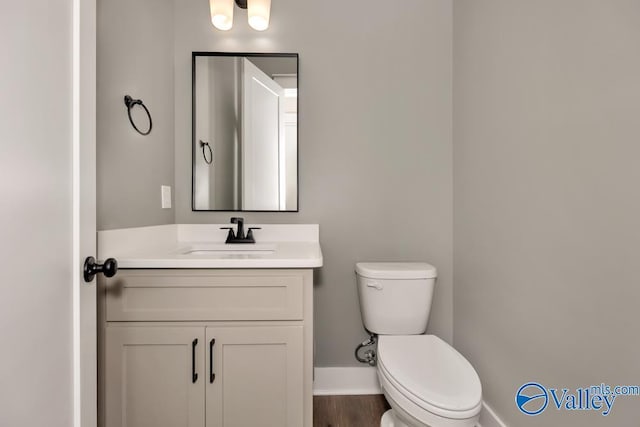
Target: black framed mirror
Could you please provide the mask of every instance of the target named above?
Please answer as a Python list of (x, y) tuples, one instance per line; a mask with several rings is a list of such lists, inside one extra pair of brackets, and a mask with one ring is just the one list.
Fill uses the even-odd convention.
[(246, 211), (297, 212), (299, 195), (298, 174), (298, 54), (284, 53), (244, 53), (192, 52), (192, 152), (192, 211)]

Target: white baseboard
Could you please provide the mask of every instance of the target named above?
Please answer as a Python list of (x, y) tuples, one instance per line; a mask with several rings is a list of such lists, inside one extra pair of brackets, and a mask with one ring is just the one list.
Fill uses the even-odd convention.
[[(383, 394), (379, 384), (375, 367), (315, 367), (314, 374), (313, 394), (317, 396), (330, 395), (354, 395)], [(500, 419), (492, 408), (483, 401), (483, 407), (480, 416), (480, 427), (508, 427)]]
[(316, 367), (314, 370), (314, 378), (313, 391), (314, 395), (354, 395), (381, 394), (382, 391), (378, 382), (376, 368), (372, 367)]
[(480, 416), (480, 427), (507, 427), (505, 423), (501, 420), (493, 409), (483, 400), (483, 407)]

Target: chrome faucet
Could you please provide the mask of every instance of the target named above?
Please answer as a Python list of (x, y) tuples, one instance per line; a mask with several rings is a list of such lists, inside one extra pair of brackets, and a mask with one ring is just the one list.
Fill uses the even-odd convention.
[(227, 236), (225, 243), (229, 244), (242, 243), (256, 243), (253, 234), (253, 230), (260, 229), (262, 228), (258, 227), (249, 227), (246, 236), (244, 230), (244, 218), (238, 217), (232, 217), (230, 221), (233, 224), (237, 224), (237, 231), (234, 233), (233, 227), (221, 227), (221, 229), (225, 229), (229, 230)]

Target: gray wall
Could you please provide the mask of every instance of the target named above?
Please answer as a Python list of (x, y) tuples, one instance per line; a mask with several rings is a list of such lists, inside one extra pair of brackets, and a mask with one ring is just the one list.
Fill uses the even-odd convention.
[[(161, 209), (161, 185), (174, 185), (174, 162), (173, 29), (173, 0), (98, 0), (97, 69), (97, 223), (98, 230), (174, 223), (174, 209)], [(139, 135), (130, 125), (123, 99), (125, 94), (142, 99), (152, 114), (153, 130), (149, 136)], [(139, 119), (141, 129), (147, 129), (147, 119), (139, 106), (133, 110)]]
[[(201, 56), (196, 59), (196, 129), (194, 141), (195, 163), (194, 179), (195, 191), (195, 206), (198, 210), (221, 209), (236, 209), (240, 195), (235, 190), (239, 172), (237, 165), (236, 153), (239, 149), (238, 108), (238, 90), (239, 58), (231, 57), (207, 57)], [(200, 140), (208, 142), (211, 152), (205, 147), (204, 155)], [(211, 164), (205, 162), (206, 155)]]
[(0, 214), (0, 392), (0, 426), (36, 426), (67, 427), (73, 424), (72, 391), (72, 271), (70, 262), (72, 249), (72, 57), (71, 53), (72, 25), (72, 2), (67, 0), (0, 1), (0, 38), (2, 42), (2, 73), (0, 77), (0, 190), (3, 199)]
[[(277, 74), (297, 74), (297, 62), (295, 58), (282, 57), (278, 58), (270, 57), (253, 57), (248, 59), (266, 74), (272, 77)], [(288, 51), (283, 53), (289, 53)]]
[[(232, 184), (238, 182), (239, 173), (238, 162), (236, 154), (239, 150), (239, 131), (238, 94), (239, 60), (231, 57), (217, 59), (224, 60), (211, 67), (210, 82), (211, 86), (210, 107), (210, 114), (209, 118), (211, 129), (210, 143), (213, 150), (213, 163), (209, 169), (213, 169), (211, 186), (213, 195), (213, 206), (223, 206), (232, 209), (238, 206), (240, 197), (238, 192), (233, 189), (239, 186)], [(222, 182), (229, 185), (220, 185)]]
[(300, 140), (300, 213), (244, 214), (249, 223), (320, 223), (325, 267), (316, 274), (315, 304), (316, 314), (316, 366), (340, 366), (357, 365), (352, 352), (364, 336), (355, 286), (354, 265), (357, 261), (403, 260), (429, 261), (438, 267), (439, 277), (429, 330), (450, 342), (452, 335), (452, 199), (451, 76), (452, 5), (450, 0), (404, 0), (401, 6), (389, 8), (386, 0), (337, 1), (279, 0), (273, 3), (270, 29), (263, 33), (253, 31), (246, 22), (246, 12), (235, 9), (234, 29), (227, 32), (217, 31), (210, 23), (207, 1), (181, 0), (175, 10), (175, 59), (176, 223), (228, 222), (231, 213), (191, 212), (191, 51), (296, 52), (300, 53)]
[(485, 397), (510, 426), (637, 426), (640, 413), (637, 397), (619, 397), (609, 418), (587, 412), (570, 413), (549, 409), (536, 418), (519, 414), (514, 403), (515, 392), (525, 381), (536, 380), (548, 386), (575, 388), (603, 382), (613, 384), (640, 384), (640, 342), (638, 338), (638, 249), (640, 245), (640, 169), (637, 162), (640, 157), (640, 3), (635, 0), (456, 0), (454, 16), (454, 155), (455, 233), (454, 344), (473, 364), (482, 378)]

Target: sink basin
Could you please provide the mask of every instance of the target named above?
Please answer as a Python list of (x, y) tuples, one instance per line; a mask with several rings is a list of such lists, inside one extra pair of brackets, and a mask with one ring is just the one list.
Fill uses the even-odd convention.
[(178, 254), (192, 256), (211, 256), (236, 255), (265, 255), (273, 253), (276, 251), (276, 244), (272, 243), (240, 244), (226, 244), (222, 243), (206, 244), (196, 244), (178, 249)]

